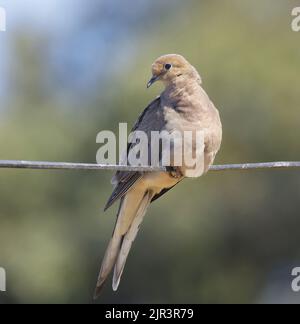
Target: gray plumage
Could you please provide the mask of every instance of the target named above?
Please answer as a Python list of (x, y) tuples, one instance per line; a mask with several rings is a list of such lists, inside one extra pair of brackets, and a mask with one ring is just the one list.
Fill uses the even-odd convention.
[[(182, 132), (188, 130), (192, 132), (202, 131), (204, 135), (203, 160), (202, 172), (187, 173), (187, 166), (175, 167), (168, 172), (117, 172), (113, 178), (114, 190), (106, 205), (106, 209), (119, 199), (121, 200), (114, 231), (102, 263), (95, 293), (96, 298), (99, 294), (105, 281), (114, 267), (113, 289), (117, 290), (129, 252), (150, 203), (160, 197), (187, 177), (197, 177), (208, 171), (220, 147), (222, 138), (222, 127), (218, 111), (213, 104), (201, 86), (201, 79), (195, 68), (191, 65), (180, 55), (166, 55), (157, 59), (152, 67), (152, 78), (149, 85), (158, 80), (164, 82), (165, 88), (160, 97), (156, 98), (144, 111), (138, 119), (133, 130), (143, 130), (150, 137), (152, 131), (166, 131), (170, 133), (177, 131)], [(132, 150), (132, 145), (128, 145), (127, 155)], [(147, 150), (151, 151), (151, 140)], [(167, 64), (171, 65), (171, 69), (166, 69)]]

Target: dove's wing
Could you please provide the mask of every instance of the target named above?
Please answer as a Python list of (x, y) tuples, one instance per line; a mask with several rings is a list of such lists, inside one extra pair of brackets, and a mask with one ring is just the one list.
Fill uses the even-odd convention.
[[(160, 96), (150, 103), (139, 117), (132, 130), (132, 132), (137, 131), (144, 131), (147, 135), (149, 139), (151, 135), (151, 131), (161, 131), (165, 126), (165, 122), (163, 112), (161, 105), (161, 101)], [(112, 206), (116, 201), (124, 196), (136, 182), (142, 178), (144, 172), (138, 172), (118, 171), (113, 178), (112, 182), (115, 186), (114, 190), (107, 203), (105, 207), (105, 210)], [(127, 151), (127, 156), (134, 145), (135, 144), (128, 144)]]

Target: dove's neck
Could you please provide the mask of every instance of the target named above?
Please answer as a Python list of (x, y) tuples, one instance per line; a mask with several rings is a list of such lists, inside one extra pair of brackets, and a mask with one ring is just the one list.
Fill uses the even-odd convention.
[(190, 94), (195, 91), (199, 91), (199, 89), (201, 86), (202, 82), (201, 78), (196, 69), (192, 66), (190, 66), (190, 69), (184, 74), (178, 76), (168, 83), (165, 83), (165, 90), (162, 94), (167, 97), (176, 99), (176, 98), (181, 96), (185, 93), (187, 92)]
[(175, 101), (179, 99), (187, 94), (190, 95), (196, 92), (198, 92), (201, 87), (201, 80), (198, 74), (198, 77), (179, 77), (173, 82), (166, 85), (165, 89), (162, 95), (164, 97)]

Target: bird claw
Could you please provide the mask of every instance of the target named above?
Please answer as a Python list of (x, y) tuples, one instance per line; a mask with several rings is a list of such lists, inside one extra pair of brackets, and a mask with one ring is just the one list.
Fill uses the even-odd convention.
[(167, 170), (172, 177), (178, 179), (183, 177), (183, 175), (181, 171), (180, 167), (167, 167)]

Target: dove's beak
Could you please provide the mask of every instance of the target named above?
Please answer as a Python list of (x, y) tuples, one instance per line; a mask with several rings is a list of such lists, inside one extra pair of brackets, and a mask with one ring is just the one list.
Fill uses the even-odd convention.
[(159, 76), (153, 76), (150, 80), (147, 85), (147, 88), (150, 88), (159, 78)]

